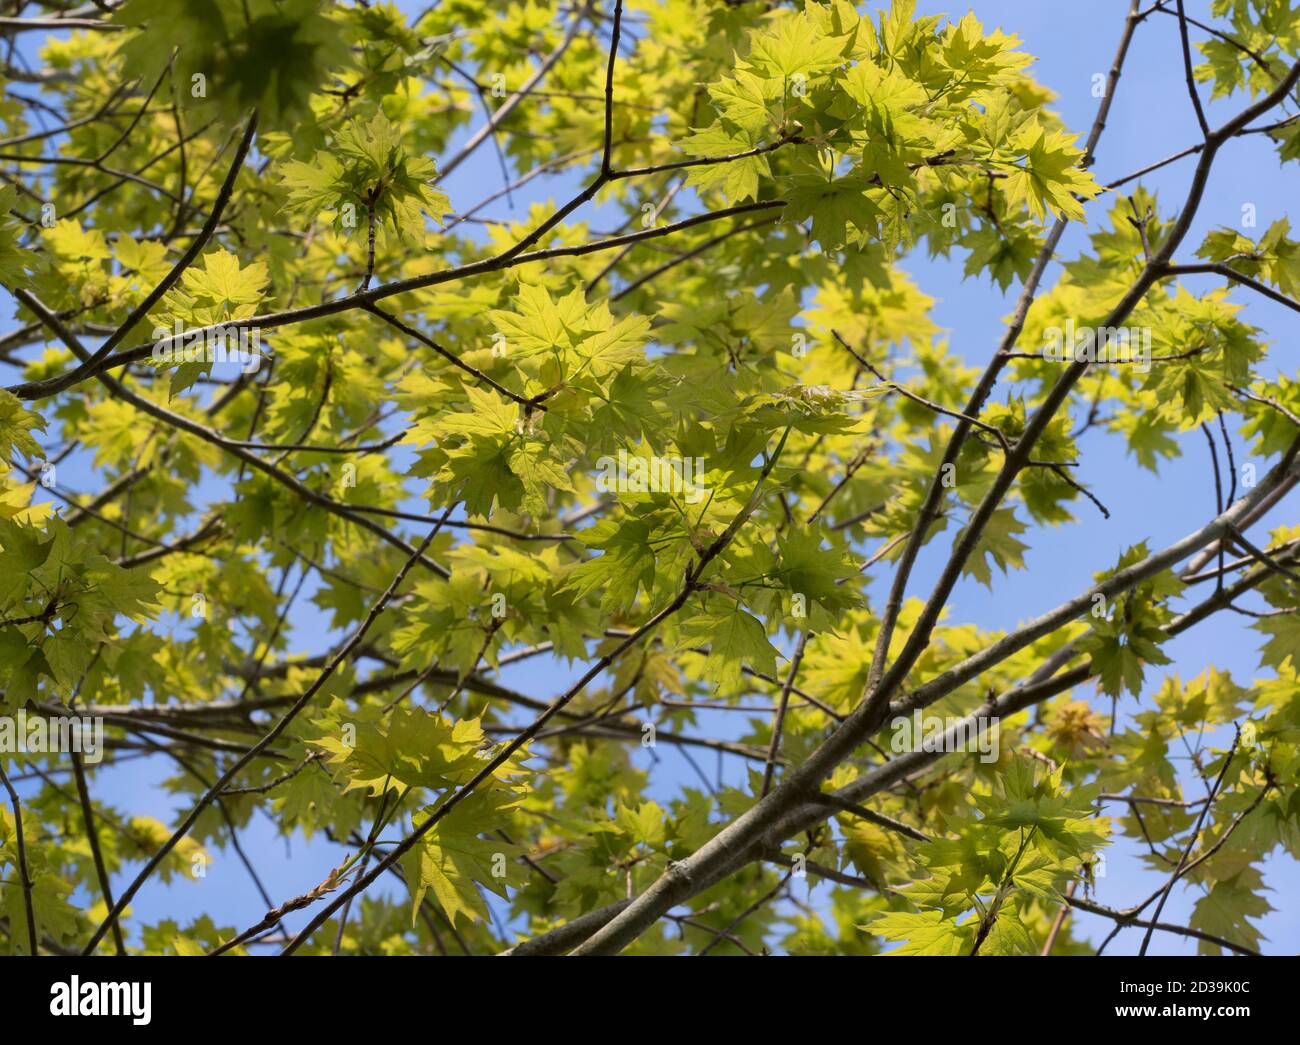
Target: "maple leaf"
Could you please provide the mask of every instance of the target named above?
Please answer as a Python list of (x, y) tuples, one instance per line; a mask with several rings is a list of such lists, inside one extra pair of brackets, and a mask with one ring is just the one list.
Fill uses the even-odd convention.
[[(727, 202), (736, 203), (758, 196), (759, 180), (771, 173), (767, 155), (759, 154), (693, 167), (688, 173), (687, 184), (708, 188), (719, 188)], [(691, 157), (714, 159), (738, 156), (752, 151), (761, 144), (757, 130), (747, 130), (742, 127), (730, 132), (720, 121), (706, 128), (694, 130), (676, 144)]]
[(1025, 532), (1027, 526), (1017, 519), (1013, 509), (999, 509), (991, 515), (963, 569), (964, 574), (972, 576), (982, 584), (991, 589), (992, 575), (990, 563), (996, 564), (1003, 573), (1024, 567), (1024, 552), (1030, 547), (1018, 539), (1017, 535)]
[(1099, 194), (1100, 189), (1090, 173), (1081, 168), (1082, 151), (1072, 147), (1073, 137), (1062, 132), (1048, 132), (1039, 122), (1020, 131), (1015, 142), (1016, 149), (1023, 154), (1023, 159), (1008, 175), (1002, 187), (1010, 206), (1024, 202), (1032, 215), (1041, 220), (1048, 214), (1065, 216), (1076, 221), (1084, 220), (1083, 207), (1074, 195), (1089, 199)]
[(901, 941), (901, 945), (886, 952), (892, 956), (924, 955), (947, 956), (968, 955), (974, 945), (976, 925), (969, 921), (959, 924), (954, 920), (947, 918), (939, 911), (923, 911), (914, 913), (899, 911), (882, 914), (859, 928), (890, 941)]
[[(133, 31), (124, 34), (118, 51), (128, 75), (152, 82), (167, 66), (176, 50), (176, 66), (188, 88), (180, 96), (190, 105), (214, 102), (225, 115), (238, 119), (256, 107), (265, 127), (286, 126), (307, 109), (310, 95), (324, 85), (329, 71), (349, 66), (351, 58), (339, 23), (313, 0), (195, 0), (179, 6), (167, 0), (130, 0), (113, 11), (112, 21)], [(201, 89), (189, 89), (197, 75), (203, 77)]]
[(776, 651), (769, 641), (762, 622), (736, 605), (692, 616), (682, 624), (682, 640), (692, 645), (707, 644), (709, 649), (701, 673), (719, 689), (729, 691), (739, 683), (744, 665), (769, 674), (776, 671)]
[[(523, 885), (523, 876), (515, 867), (521, 847), (497, 838), (480, 837), (497, 828), (505, 812), (518, 802), (516, 796), (496, 790), (481, 790), (472, 793), (438, 821), (401, 860), (413, 898), (412, 925), (416, 922), (424, 896), (429, 892), (451, 922), (485, 920), (491, 915), (480, 890), (485, 889), (506, 898), (508, 885)], [(432, 806), (425, 815), (436, 811)]]

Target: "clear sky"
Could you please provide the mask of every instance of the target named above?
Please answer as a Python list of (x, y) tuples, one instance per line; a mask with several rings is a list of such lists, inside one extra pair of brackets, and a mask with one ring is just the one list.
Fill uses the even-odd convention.
[[(1008, 630), (1088, 586), (1094, 572), (1111, 566), (1125, 547), (1147, 538), (1157, 548), (1198, 527), (1214, 514), (1214, 492), (1207, 449), (1199, 431), (1185, 438), (1185, 456), (1164, 465), (1160, 478), (1138, 468), (1120, 440), (1095, 429), (1081, 439), (1078, 477), (1111, 509), (1108, 521), (1080, 501), (1075, 525), (1033, 532), (1027, 569), (996, 580), (993, 594), (969, 581), (957, 587), (948, 618)], [(968, 6), (985, 25), (1020, 35), (1024, 50), (1036, 56), (1035, 76), (1059, 95), (1053, 105), (1071, 129), (1085, 136), (1099, 104), (1092, 92), (1094, 75), (1108, 70), (1121, 31), (1128, 0), (976, 0)], [(1200, 135), (1185, 91), (1176, 20), (1155, 15), (1138, 31), (1097, 156), (1098, 181), (1108, 182), (1198, 141)], [(1243, 203), (1256, 204), (1260, 231), (1300, 199), (1295, 166), (1279, 170), (1273, 148), (1261, 135), (1234, 141), (1221, 154), (1185, 250), (1188, 255), (1210, 227), (1239, 224)], [(901, 265), (936, 302), (933, 317), (968, 363), (982, 368), (993, 351), (1020, 287), (1014, 283), (1005, 295), (987, 280), (963, 280), (961, 259), (928, 261), (922, 252)], [(234, 857), (218, 859), (203, 882), (151, 883), (136, 897), (135, 914), (149, 920), (170, 916), (182, 923), (202, 912), (241, 928), (259, 918), (265, 907)], [(240, 836), (276, 903), (313, 886), (339, 858), (336, 848), (279, 837), (272, 822), (258, 815)], [(1231, 671), (1238, 683), (1249, 684), (1258, 667), (1259, 638), (1240, 616), (1218, 615), (1168, 644), (1169, 672), (1190, 679), (1212, 664)], [(99, 792), (124, 810), (171, 819), (179, 806), (158, 785), (172, 770), (160, 762), (133, 762), (100, 777)], [(1260, 921), (1270, 954), (1300, 950), (1300, 875), (1293, 860), (1270, 860), (1264, 877), (1280, 910)], [(1240, 290), (1233, 298), (1246, 304), (1245, 320), (1266, 330), (1274, 347), (1263, 373), (1279, 366), (1294, 374), (1300, 341), (1296, 314)], [(1140, 866), (1138, 848), (1121, 840), (1111, 848), (1097, 899), (1120, 908), (1146, 897), (1160, 880), (1133, 871)], [(502, 181), (495, 154), (486, 146), (442, 185), (456, 207), (477, 201)], [(502, 676), (541, 697), (561, 691), (581, 670), (535, 660)], [(325, 633), (325, 618), (301, 598), (291, 622), (294, 653), (319, 652), (338, 637)], [(1182, 201), (1193, 161), (1180, 161), (1145, 179), (1167, 217)], [(674, 752), (660, 749), (654, 779), (657, 793), (667, 796), (695, 774)], [(938, 539), (927, 548), (913, 577), (911, 593), (926, 593), (936, 575), (947, 543)], [(539, 181), (516, 195), (516, 216), (534, 199), (566, 199), (573, 180)], [(1164, 919), (1186, 923), (1196, 894), (1179, 887), (1165, 908)], [(1078, 931), (1097, 941), (1110, 930), (1110, 921), (1076, 914)], [(1194, 953), (1195, 942), (1161, 933), (1153, 943), (1163, 953)], [(60, 479), (73, 489), (94, 490), (99, 483), (89, 471), (61, 470)], [(1274, 525), (1296, 521), (1300, 492), (1294, 492), (1269, 516)], [(1243, 105), (1240, 99), (1210, 103), (1204, 91), (1210, 123), (1220, 122)], [(1078, 255), (1085, 231), (1071, 226), (1058, 253), (1067, 258)], [(920, 13), (963, 14), (968, 7), (920, 0)], [(1129, 930), (1108, 951), (1135, 954), (1142, 933)], [(1208, 20), (1209, 0), (1188, 0), (1188, 14)], [(484, 212), (489, 217), (512, 216), (503, 200)], [(740, 766), (723, 765), (725, 780), (740, 782)], [(1096, 223), (1107, 205), (1095, 203), (1088, 211)], [(1239, 463), (1246, 454), (1244, 440), (1234, 437)], [(1149, 671), (1153, 691), (1165, 674)], [(424, 8), (406, 0), (404, 10)]]

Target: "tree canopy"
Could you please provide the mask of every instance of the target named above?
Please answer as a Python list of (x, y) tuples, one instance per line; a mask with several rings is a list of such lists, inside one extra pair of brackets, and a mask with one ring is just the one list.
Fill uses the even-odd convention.
[[(0, 944), (17, 953), (1095, 954), (1071, 912), (1102, 916), (1155, 953), (1183, 937), (1207, 954), (1264, 952), (1265, 860), (1300, 856), (1300, 528), (1276, 518), (1300, 476), (1300, 377), (1290, 350), (1242, 315), (1252, 299), (1300, 312), (1300, 245), (1285, 217), (1191, 235), (1216, 162), (1250, 137), (1283, 166), (1300, 161), (1300, 18), (1287, 0), (1214, 0), (1203, 21), (1172, 0), (1130, 4), (1087, 127), (1065, 127), (1014, 28), (839, 0), (443, 0), (424, 9), (328, 0), (98, 0), (90, 6), (19, 2), (6, 18), (0, 128), (0, 278), (13, 319), (0, 344), (0, 708), (12, 739), (0, 746)], [(1191, 435), (1211, 459), (1212, 508), (1171, 545), (1124, 533), (1118, 558), (1088, 538), (1109, 510), (1080, 471), (1098, 437), (1122, 439), (1128, 467), (1157, 481)], [(1095, 578), (1000, 627), (953, 612), (960, 585), (998, 589), (1051, 531), (1067, 527)], [(1013, 303), (998, 344), (954, 349), (907, 261), (945, 257)], [(1191, 106), (1200, 137), (1106, 185), (1092, 173), (1112, 106)], [(1164, 646), (1213, 616), (1261, 651), (1253, 679), (1212, 668), (1185, 679)], [(272, 896), (257, 871), (285, 854), (239, 844), (259, 816), (293, 843), (336, 850), (335, 869)], [(1186, 94), (1160, 101), (1125, 91), (1130, 45), (1147, 33), (1186, 76)], [(166, 766), (173, 818), (148, 816), (113, 776), (133, 759)], [(186, 878), (210, 900), (199, 918), (138, 918), (137, 897)], [(1147, 899), (1121, 908), (1105, 893), (1106, 852), (1123, 838)], [(102, 727), (102, 751), (32, 747), (38, 725), (73, 718)], [(213, 867), (255, 880), (265, 906), (230, 914)], [(1158, 199), (1148, 178), (1175, 167), (1184, 194)], [(1087, 226), (1077, 257), (1060, 249), (1068, 226)], [(1173, 895), (1195, 899), (1189, 920), (1164, 913)]]

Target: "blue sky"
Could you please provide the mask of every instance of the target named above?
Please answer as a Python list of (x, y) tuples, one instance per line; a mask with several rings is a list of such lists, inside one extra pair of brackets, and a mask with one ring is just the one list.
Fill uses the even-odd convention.
[[(1009, 629), (1088, 586), (1095, 571), (1111, 566), (1126, 547), (1145, 538), (1158, 548), (1203, 524), (1215, 511), (1207, 448), (1199, 431), (1185, 438), (1185, 456), (1165, 464), (1159, 479), (1137, 467), (1119, 439), (1094, 430), (1082, 439), (1079, 477), (1112, 511), (1107, 521), (1081, 503), (1076, 524), (1034, 531), (1026, 569), (998, 579), (993, 593), (973, 583), (960, 584), (950, 604), (949, 619), (973, 622), (987, 629)], [(1128, 0), (976, 0), (968, 6), (985, 25), (1020, 35), (1024, 50), (1038, 57), (1033, 73), (1058, 95), (1054, 105), (1068, 127), (1085, 136), (1099, 102), (1092, 94), (1093, 76), (1110, 68)], [(1175, 19), (1153, 15), (1137, 33), (1097, 155), (1095, 171), (1103, 184), (1196, 142), (1200, 136), (1185, 88)], [(1297, 199), (1295, 166), (1279, 170), (1273, 148), (1261, 135), (1234, 141), (1221, 153), (1183, 254), (1186, 261), (1209, 228), (1239, 224), (1243, 203), (1258, 207), (1258, 233)], [(968, 364), (982, 367), (994, 350), (1020, 287), (1002, 293), (988, 281), (962, 278), (961, 258), (928, 260), (922, 252), (901, 265), (935, 302), (933, 317)], [(135, 900), (134, 913), (147, 921), (170, 916), (181, 922), (206, 911), (220, 923), (244, 926), (258, 919), (265, 908), (233, 854), (219, 857), (203, 881), (148, 885)], [(337, 848), (280, 837), (274, 825), (259, 813), (240, 836), (277, 903), (314, 885), (338, 859)], [(1170, 671), (1191, 679), (1211, 664), (1230, 670), (1239, 683), (1248, 684), (1257, 671), (1259, 638), (1238, 616), (1219, 615), (1169, 643)], [(140, 760), (101, 774), (96, 790), (124, 810), (171, 820), (178, 807), (159, 787), (171, 766)], [(1285, 856), (1267, 863), (1265, 879), (1280, 910), (1259, 921), (1270, 952), (1294, 952), (1300, 944), (1300, 908), (1284, 899), (1300, 893), (1300, 872)], [(1264, 329), (1275, 348), (1262, 369), (1295, 371), (1297, 316), (1281, 307), (1238, 291), (1247, 321)], [(1137, 874), (1139, 848), (1121, 840), (1108, 852), (1107, 875), (1098, 892), (1099, 901), (1119, 908), (1142, 899), (1160, 883), (1149, 874)], [(455, 207), (475, 202), (501, 183), (496, 156), (487, 145), (443, 183)], [(503, 681), (544, 697), (561, 691), (582, 669), (537, 660), (503, 673)], [(337, 637), (326, 634), (324, 617), (306, 602), (310, 582), (291, 621), (294, 653), (318, 652)], [(1144, 179), (1167, 217), (1182, 201), (1193, 160), (1180, 161)], [(653, 791), (664, 798), (697, 778), (678, 754), (660, 746)], [(575, 180), (539, 181), (515, 195), (515, 216), (538, 198), (568, 199)], [(912, 579), (911, 594), (927, 594), (941, 565), (945, 542), (935, 541), (923, 555)], [(1179, 888), (1166, 906), (1164, 919), (1186, 923), (1197, 894)], [(60, 470), (60, 479), (73, 489), (94, 490), (99, 482), (89, 470), (76, 466)], [(1194, 942), (1162, 933), (1154, 943), (1161, 953), (1194, 953)], [(1110, 921), (1077, 914), (1077, 930), (1095, 940), (1106, 935)], [(1210, 123), (1220, 122), (1244, 104), (1238, 99), (1212, 103), (1203, 94)], [(1086, 232), (1071, 226), (1058, 253), (1067, 259), (1080, 253)], [(1295, 520), (1300, 493), (1292, 493), (1269, 517), (1277, 524)], [(1142, 933), (1129, 929), (1108, 950), (1112, 953), (1135, 953)], [(967, 8), (919, 0), (920, 13), (963, 14)], [(1208, 2), (1190, 0), (1187, 13), (1208, 20)], [(741, 781), (742, 766), (728, 763), (721, 768), (728, 783)], [(485, 211), (486, 216), (512, 216), (503, 200)], [(702, 729), (736, 728), (730, 724), (701, 719)], [(1094, 204), (1089, 215), (1098, 222), (1106, 207)], [(1244, 440), (1235, 438), (1239, 461), (1246, 455)], [(711, 776), (715, 769), (711, 756), (702, 762)]]

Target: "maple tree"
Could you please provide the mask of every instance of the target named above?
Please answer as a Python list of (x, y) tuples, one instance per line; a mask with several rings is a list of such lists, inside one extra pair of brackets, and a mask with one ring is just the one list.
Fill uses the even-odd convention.
[[(103, 0), (85, 8), (22, 2), (0, 32), (38, 47), (6, 51), (0, 107), (0, 274), (15, 320), (0, 340), (0, 712), (99, 719), (107, 753), (0, 750), (0, 941), (14, 953), (564, 953), (1085, 954), (1099, 949), (1073, 929), (1080, 910), (1142, 935), (1142, 952), (1183, 936), (1205, 953), (1262, 951), (1263, 861), (1300, 852), (1300, 528), (1266, 518), (1300, 480), (1300, 375), (1269, 377), (1267, 334), (1239, 314), (1251, 295), (1300, 312), (1300, 246), (1287, 221), (1188, 237), (1217, 157), (1251, 135), (1271, 142), (1278, 165), (1300, 161), (1300, 21), (1287, 0), (1213, 0), (1210, 24), (1168, 0), (1128, 8), (1090, 130), (1064, 127), (1015, 34), (892, 5), (744, 0), (444, 0), (413, 16), (390, 4), (280, 0)], [(1077, 476), (1090, 434), (1122, 437), (1137, 468), (1156, 475), (1199, 427), (1213, 452), (1217, 509), (1165, 548), (1136, 532), (1119, 561), (1094, 556), (1095, 582), (1008, 631), (953, 619), (953, 590), (1024, 568), (1035, 537), (1106, 508)], [(260, 813), (288, 838), (337, 848), (337, 867), (244, 918), (141, 919), (131, 905), (157, 882), (196, 878), (209, 863), (284, 860), (241, 848), (238, 834)], [(1091, 173), (1134, 37), (1160, 30), (1184, 72), (1201, 139), (1108, 185)], [(903, 263), (914, 251), (959, 259), (969, 277), (1017, 294), (1000, 343), (966, 361), (949, 347)], [(1212, 669), (1186, 681), (1163, 649), (1171, 638), (1234, 610), (1264, 643), (1255, 680)], [(105, 785), (131, 758), (165, 762), (179, 813), (165, 824)], [(1144, 903), (1111, 907), (1097, 876), (1108, 847), (1121, 836), (1143, 846)], [(638, 762), (644, 747), (714, 754), (746, 768), (729, 787)], [(465, 198), (445, 180), (466, 161), (499, 167), (504, 186)], [(502, 675), (530, 660), (569, 680), (558, 693), (524, 691)], [(1158, 200), (1142, 178), (1180, 163), (1186, 198)], [(890, 743), (921, 712), (944, 723), (937, 742)], [(1241, 480), (1229, 423), (1243, 432), (1259, 474)], [(1087, 250), (1069, 259), (1057, 249), (1068, 225), (1087, 224)], [(1211, 123), (1200, 98), (1207, 89), (1236, 115)], [(1161, 913), (1182, 892), (1196, 899), (1187, 923)], [(1200, 737), (1192, 769), (1176, 766), (1175, 745)], [(321, 635), (296, 625), (308, 603), (328, 622)], [(509, 219), (483, 216), (514, 194), (526, 202)], [(922, 553), (939, 562), (930, 585), (915, 574)]]

